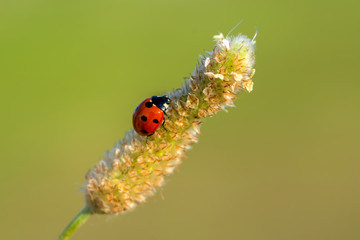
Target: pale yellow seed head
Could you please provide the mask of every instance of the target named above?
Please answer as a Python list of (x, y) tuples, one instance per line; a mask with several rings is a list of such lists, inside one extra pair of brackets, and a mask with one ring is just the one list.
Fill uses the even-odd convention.
[(145, 202), (147, 198), (155, 193), (156, 188), (162, 187), (165, 182), (164, 176), (171, 175), (185, 157), (184, 153), (193, 143), (197, 142), (200, 134), (200, 128), (203, 118), (214, 115), (228, 106), (232, 106), (238, 92), (243, 91), (252, 91), (253, 85), (252, 79), (254, 72), (254, 41), (241, 35), (235, 37), (227, 38), (220, 34), (214, 37), (216, 43), (212, 51), (205, 56), (201, 56), (198, 65), (190, 76), (181, 87), (167, 94), (172, 101), (165, 117), (165, 124), (166, 130), (161, 127), (157, 129), (154, 135), (147, 139), (139, 135), (133, 130), (126, 134), (123, 140), (116, 143), (113, 149), (105, 154), (104, 158), (86, 176), (87, 183), (86, 188), (86, 194), (87, 204), (93, 213), (116, 214), (134, 208), (137, 203)]

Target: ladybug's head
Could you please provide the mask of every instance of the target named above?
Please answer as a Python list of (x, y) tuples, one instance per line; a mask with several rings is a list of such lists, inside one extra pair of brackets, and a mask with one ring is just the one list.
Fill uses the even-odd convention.
[(165, 102), (167, 103), (165, 104), (170, 104), (171, 100), (167, 95), (165, 95), (163, 97)]
[(153, 103), (154, 104), (159, 108), (165, 113), (168, 108), (169, 103), (170, 105), (171, 99), (166, 95), (162, 96), (153, 96), (151, 99)]

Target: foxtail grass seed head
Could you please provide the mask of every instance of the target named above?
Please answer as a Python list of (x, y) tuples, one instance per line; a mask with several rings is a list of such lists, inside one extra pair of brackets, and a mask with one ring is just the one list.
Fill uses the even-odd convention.
[(224, 37), (222, 33), (214, 37), (216, 43), (212, 51), (201, 57), (197, 66), (191, 75), (180, 88), (166, 94), (171, 100), (167, 113), (165, 128), (158, 128), (154, 135), (147, 138), (139, 135), (133, 130), (126, 134), (123, 140), (116, 143), (112, 150), (105, 153), (104, 157), (86, 176), (86, 182), (85, 192), (87, 203), (87, 207), (92, 213), (117, 214), (135, 208), (137, 204), (145, 202), (148, 197), (154, 194), (157, 188), (163, 186), (166, 176), (171, 174), (185, 156), (185, 152), (193, 143), (197, 142), (203, 118), (212, 116), (227, 107), (232, 106), (237, 94), (242, 91), (252, 92), (253, 86), (252, 77), (255, 71), (254, 67), (255, 59), (254, 51), (255, 41), (241, 35), (234, 37)]

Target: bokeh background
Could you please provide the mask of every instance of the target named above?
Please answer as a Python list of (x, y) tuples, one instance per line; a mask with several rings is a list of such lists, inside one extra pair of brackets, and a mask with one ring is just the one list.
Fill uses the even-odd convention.
[(81, 189), (84, 183), (84, 176), (113, 144), (131, 129), (131, 115), (138, 103), (147, 97), (179, 87), (195, 66), (199, 55), (213, 47), (212, 36), (220, 32), (226, 33), (241, 20), (243, 21), (233, 34), (242, 33), (252, 37), (257, 29), (257, 60), (254, 91), (250, 94), (244, 93), (228, 113), (223, 112), (205, 122), (199, 143), (194, 146), (176, 173), (168, 178), (165, 187), (155, 196), (132, 212), (119, 216), (94, 216), (76, 232), (72, 239), (149, 239), (153, 240), (184, 239), (311, 240), (360, 239), (360, 117), (359, 42), (359, 1), (241, 1), (237, 0), (129, 1), (90, 1), (0, 0), (0, 231), (1, 239), (55, 239), (85, 203)]

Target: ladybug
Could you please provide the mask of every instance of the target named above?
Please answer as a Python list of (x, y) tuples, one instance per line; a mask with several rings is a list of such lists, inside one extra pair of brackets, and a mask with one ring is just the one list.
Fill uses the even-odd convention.
[(153, 96), (142, 101), (135, 110), (133, 114), (133, 126), (135, 130), (139, 135), (144, 136), (152, 136), (161, 124), (164, 126), (165, 121), (164, 114), (167, 116), (166, 111), (171, 100), (168, 96), (164, 95), (165, 96)]

